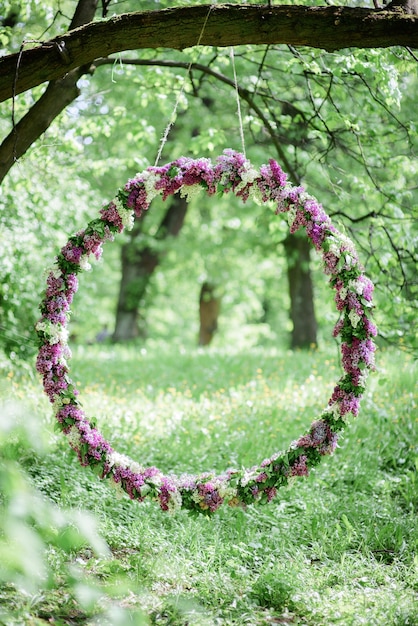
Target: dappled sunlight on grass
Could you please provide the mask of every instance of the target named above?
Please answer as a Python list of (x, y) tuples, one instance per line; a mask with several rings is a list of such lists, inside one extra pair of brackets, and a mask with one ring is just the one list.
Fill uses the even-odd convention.
[[(278, 450), (286, 448), (290, 442), (304, 431), (325, 405), (336, 381), (324, 378), (321, 367), (322, 354), (285, 351), (264, 350), (232, 355), (224, 351), (209, 351), (199, 350), (178, 354), (168, 349), (152, 354), (123, 347), (109, 347), (109, 352), (93, 347), (74, 353), (73, 370), (84, 382), (79, 387), (86, 414), (96, 417), (98, 426), (118, 449), (133, 456), (142, 463), (160, 463), (164, 471), (197, 471), (211, 469), (222, 470), (229, 466), (251, 465)], [(337, 378), (337, 367), (329, 357), (325, 361), (329, 374)], [(164, 449), (164, 455), (159, 453), (159, 447)]]

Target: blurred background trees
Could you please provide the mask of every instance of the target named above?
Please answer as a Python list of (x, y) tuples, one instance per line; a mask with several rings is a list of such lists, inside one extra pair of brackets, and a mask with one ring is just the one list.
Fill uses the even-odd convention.
[[(154, 163), (161, 138), (179, 97), (176, 122), (163, 149), (162, 164), (183, 155), (216, 157), (225, 147), (242, 150), (233, 68), (229, 48), (197, 47), (180, 52), (169, 50), (140, 50), (97, 61), (94, 67), (71, 71), (64, 79), (30, 90), (0, 105), (0, 169), (4, 175), (0, 191), (1, 238), (0, 339), (3, 350), (11, 356), (28, 358), (35, 350), (33, 329), (44, 281), (44, 271), (69, 235), (83, 227), (132, 175)], [(234, 56), (247, 156), (257, 165), (275, 157), (294, 183), (302, 185), (322, 202), (329, 215), (356, 241), (367, 271), (376, 285), (377, 320), (382, 338), (417, 348), (417, 138), (416, 101), (418, 89), (416, 52), (403, 48), (345, 50), (331, 54), (316, 49), (270, 46), (236, 46)], [(321, 269), (305, 240), (288, 234), (287, 226), (265, 207), (244, 205), (229, 197), (207, 199), (202, 196), (187, 206), (175, 199), (169, 205), (156, 200), (146, 218), (105, 250), (104, 260), (85, 278), (74, 306), (72, 329), (75, 341), (91, 341), (105, 324), (117, 340), (163, 339), (196, 346), (199, 334), (199, 295), (205, 282), (216, 287), (216, 297), (222, 301), (216, 343), (279, 343), (301, 348), (315, 344), (330, 331), (333, 319)], [(0, 37), (5, 53), (18, 52), (23, 42), (44, 40), (86, 21), (127, 11), (165, 8), (170, 2), (110, 2), (80, 1), (74, 15), (74, 2), (2, 2)]]

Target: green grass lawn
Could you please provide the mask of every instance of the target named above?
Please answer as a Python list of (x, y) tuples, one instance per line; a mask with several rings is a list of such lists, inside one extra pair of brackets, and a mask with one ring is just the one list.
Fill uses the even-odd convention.
[[(0, 434), (1, 490), (0, 565), (0, 625), (78, 624), (204, 626), (289, 624), (405, 626), (418, 624), (418, 477), (418, 366), (407, 353), (381, 352), (357, 421), (347, 429), (333, 458), (328, 458), (306, 479), (298, 479), (266, 507), (222, 508), (212, 518), (190, 516), (187, 512), (163, 513), (154, 502), (138, 504), (119, 496), (109, 483), (103, 483), (88, 469), (81, 468), (61, 435), (54, 433), (51, 409), (36, 377), (8, 373), (1, 387), (3, 401)], [(299, 436), (324, 407), (340, 374), (336, 348), (311, 353), (255, 349), (245, 352), (212, 349), (187, 351), (157, 345), (150, 349), (93, 346), (75, 349), (71, 368), (87, 416), (96, 416), (98, 426), (118, 451), (130, 455), (144, 465), (156, 465), (165, 472), (191, 472), (253, 465)]]

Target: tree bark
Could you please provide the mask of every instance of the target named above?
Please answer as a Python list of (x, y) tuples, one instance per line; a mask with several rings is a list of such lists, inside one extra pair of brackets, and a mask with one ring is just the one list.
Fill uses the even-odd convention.
[(305, 349), (317, 344), (317, 327), (314, 306), (314, 298), (312, 278), (310, 270), (310, 255), (311, 247), (307, 239), (296, 235), (289, 235), (284, 242), (286, 252), (288, 268), (287, 268), (290, 299), (290, 316), (293, 326), (291, 334), (291, 347)]
[[(155, 269), (160, 262), (163, 253), (157, 247), (153, 248), (148, 246), (140, 247), (140, 233), (136, 232), (136, 237), (122, 247), (122, 274), (116, 314), (115, 330), (113, 336), (113, 342), (119, 342), (131, 340), (146, 333), (141, 324), (140, 305), (145, 295), (148, 284)], [(185, 198), (176, 195), (168, 208), (155, 236), (155, 240), (162, 240), (169, 236), (177, 236), (183, 225), (188, 206)]]
[(401, 8), (393, 11), (346, 7), (263, 6), (235, 5), (224, 4), (219, 6), (204, 5), (125, 14), (82, 26), (33, 48), (0, 58), (0, 102), (47, 81), (59, 79), (73, 69), (92, 63), (94, 59), (127, 50), (150, 48), (170, 48), (180, 50), (198, 45), (221, 46), (231, 46), (245, 44), (288, 44), (296, 46), (307, 46), (333, 51), (347, 47), (370, 48), (397, 46), (418, 47), (418, 19)]

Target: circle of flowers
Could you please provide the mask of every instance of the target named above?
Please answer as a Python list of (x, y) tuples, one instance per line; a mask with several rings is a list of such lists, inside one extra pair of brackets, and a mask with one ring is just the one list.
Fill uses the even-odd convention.
[[(150, 167), (127, 182), (112, 201), (100, 211), (100, 217), (89, 222), (85, 229), (72, 236), (61, 250), (48, 274), (45, 296), (40, 307), (42, 316), (36, 325), (40, 346), (36, 366), (43, 378), (44, 390), (54, 407), (58, 427), (64, 434), (83, 466), (91, 466), (103, 478), (109, 479), (132, 499), (140, 502), (150, 498), (158, 501), (162, 510), (169, 511), (181, 508), (210, 515), (224, 503), (231, 505), (262, 504), (272, 501), (279, 489), (295, 477), (308, 475), (310, 469), (336, 449), (338, 434), (352, 416), (357, 416), (369, 371), (374, 369), (374, 337), (378, 333), (371, 319), (373, 283), (365, 276), (352, 240), (336, 229), (320, 204), (301, 187), (292, 186), (278, 164), (273, 160), (257, 169), (240, 153), (227, 149), (215, 162), (205, 158), (194, 159), (182, 157), (161, 167)], [(114, 450), (82, 410), (77, 390), (69, 375), (68, 324), (71, 304), (78, 287), (77, 273), (90, 269), (89, 257), (101, 258), (103, 244), (125, 229), (131, 229), (135, 218), (147, 211), (153, 198), (160, 194), (164, 200), (177, 192), (189, 199), (203, 190), (209, 195), (232, 193), (244, 201), (250, 199), (259, 204), (274, 203), (275, 214), (286, 214), (291, 234), (303, 227), (316, 250), (322, 254), (324, 271), (335, 294), (335, 301), (340, 317), (334, 328), (333, 336), (340, 336), (343, 372), (326, 406), (304, 434), (290, 444), (287, 450), (276, 453), (249, 469), (229, 469), (222, 473), (208, 472), (198, 474), (166, 475), (156, 467), (146, 467)]]

